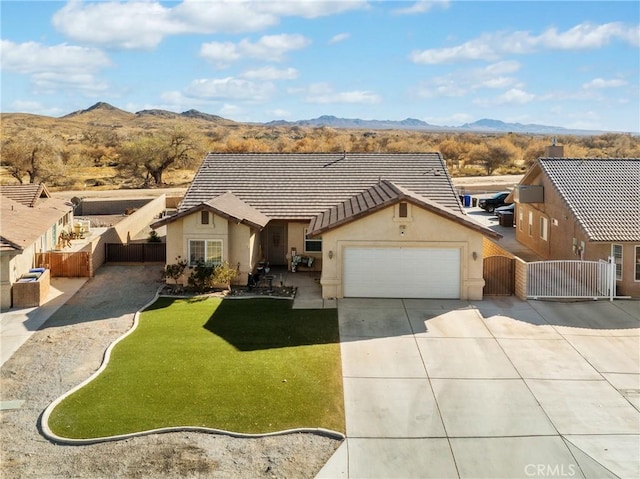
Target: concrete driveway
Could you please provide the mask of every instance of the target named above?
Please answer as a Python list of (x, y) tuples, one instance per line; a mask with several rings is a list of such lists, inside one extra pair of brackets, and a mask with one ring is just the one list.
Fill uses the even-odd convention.
[(345, 299), (338, 301), (346, 411), (347, 439), (317, 477), (322, 478), (448, 478), (585, 477), (589, 478), (640, 477), (640, 302), (593, 302), (577, 303), (523, 302), (513, 298), (499, 298), (482, 301)]

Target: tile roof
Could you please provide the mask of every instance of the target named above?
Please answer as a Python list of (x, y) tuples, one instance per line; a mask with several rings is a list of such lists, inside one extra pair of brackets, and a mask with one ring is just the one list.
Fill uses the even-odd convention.
[(445, 207), (461, 212), (461, 206), (443, 160), (439, 153), (401, 153), (397, 154), (377, 153), (247, 153), (236, 154), (210, 153), (203, 162), (179, 207), (179, 212), (191, 208), (229, 191), (271, 219), (308, 220), (327, 209), (355, 195), (385, 179), (407, 188)]
[(616, 159), (540, 158), (537, 163), (555, 187), (591, 241), (640, 241), (640, 158)]
[(39, 184), (2, 185), (0, 185), (0, 195), (11, 199), (25, 206), (31, 207), (35, 206), (40, 198), (50, 198), (51, 196), (44, 183)]
[(328, 230), (335, 228), (402, 201), (408, 202), (494, 238), (501, 238), (500, 234), (473, 221), (461, 212), (452, 210), (387, 180), (383, 180), (378, 183), (317, 215), (311, 220), (309, 228), (309, 236), (319, 235)]
[(0, 237), (3, 243), (1, 250), (21, 250), (33, 244), (56, 222), (73, 209), (70, 203), (63, 199), (47, 198), (39, 200), (34, 207), (29, 207), (7, 197), (1, 197), (0, 202)]
[(178, 214), (164, 218), (150, 225), (154, 228), (160, 227), (197, 211), (208, 210), (226, 218), (231, 219), (237, 222), (244, 223), (256, 228), (261, 229), (268, 223), (269, 219), (263, 214), (245, 202), (241, 200), (231, 192), (227, 192), (193, 207), (181, 210)]

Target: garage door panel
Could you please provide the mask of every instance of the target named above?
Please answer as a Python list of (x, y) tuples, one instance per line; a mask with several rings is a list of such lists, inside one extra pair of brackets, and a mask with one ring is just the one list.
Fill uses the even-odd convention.
[(456, 248), (345, 248), (343, 268), (343, 293), (345, 297), (382, 297), (405, 298), (460, 298), (460, 250)]

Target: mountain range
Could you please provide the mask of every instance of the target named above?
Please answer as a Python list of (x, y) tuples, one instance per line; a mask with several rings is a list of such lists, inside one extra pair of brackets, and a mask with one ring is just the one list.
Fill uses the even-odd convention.
[[(331, 115), (324, 115), (317, 118), (293, 121), (277, 120), (264, 123), (246, 123), (251, 125), (297, 127), (325, 127), (351, 129), (363, 129), (380, 130), (385, 129), (412, 130), (430, 132), (510, 133), (536, 134), (595, 135), (605, 133), (601, 131), (570, 129), (561, 127), (535, 124), (508, 123), (494, 119), (483, 119), (458, 126), (446, 126), (434, 125), (415, 118), (408, 118), (399, 121), (391, 120), (365, 120), (357, 118), (341, 118)], [(180, 113), (159, 109), (153, 109), (143, 110), (133, 113), (122, 110), (104, 102), (99, 102), (84, 110), (78, 110), (62, 117), (66, 119), (70, 119), (93, 116), (101, 116), (107, 113), (116, 119), (142, 119), (146, 117), (154, 117), (160, 119), (190, 118), (206, 122), (214, 122), (218, 124), (242, 124), (216, 115), (201, 112), (193, 109)]]

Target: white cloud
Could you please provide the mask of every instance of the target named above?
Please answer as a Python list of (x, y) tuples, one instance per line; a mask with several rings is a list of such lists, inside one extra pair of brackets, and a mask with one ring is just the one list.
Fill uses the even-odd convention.
[(279, 2), (275, 1), (215, 1), (187, 0), (170, 7), (158, 1), (113, 1), (84, 3), (78, 0), (72, 0), (53, 15), (53, 23), (56, 29), (68, 37), (77, 41), (125, 49), (154, 49), (166, 36), (186, 34), (240, 33), (260, 31), (278, 24), (281, 17), (294, 16), (309, 18), (339, 14), (350, 10), (366, 8), (368, 3), (360, 0), (348, 1), (332, 1), (304, 0)]
[(88, 48), (63, 44), (52, 46), (47, 46), (36, 42), (16, 43), (6, 40), (0, 40), (0, 60), (3, 70), (24, 74), (32, 74), (52, 71), (69, 73), (95, 71), (110, 66), (110, 61), (102, 51), (92, 48)]
[(339, 43), (346, 40), (350, 38), (350, 34), (348, 33), (340, 33), (335, 35), (329, 40), (329, 44), (334, 44)]
[(212, 42), (203, 44), (200, 51), (200, 56), (220, 67), (224, 67), (245, 57), (263, 59), (261, 60), (278, 62), (283, 60), (286, 53), (290, 51), (299, 50), (306, 47), (312, 42), (301, 34), (281, 34), (279, 35), (270, 35), (261, 37), (257, 42), (253, 43), (246, 39), (241, 40), (239, 43), (235, 44), (231, 42)]
[(43, 105), (39, 102), (30, 100), (17, 100), (11, 103), (11, 107), (12, 111), (50, 116), (61, 116), (69, 111), (64, 111), (58, 107), (47, 107)]
[(479, 71), (485, 76), (490, 75), (502, 75), (516, 72), (521, 69), (521, 64), (516, 61), (501, 61), (496, 63), (488, 65)]
[(430, 11), (435, 7), (448, 8), (450, 1), (448, 0), (420, 0), (415, 2), (412, 6), (405, 8), (397, 9), (392, 12), (399, 15), (406, 15), (421, 14), (426, 13)]
[(230, 104), (224, 104), (218, 111), (219, 115), (223, 116), (230, 115), (228, 116), (238, 115), (244, 112), (243, 111), (239, 106)]
[(480, 106), (487, 107), (498, 105), (521, 105), (529, 103), (536, 99), (536, 95), (527, 92), (518, 88), (512, 88), (504, 93), (493, 98), (489, 99), (478, 99), (473, 101), (473, 103)]
[(621, 79), (609, 79), (609, 80), (601, 78), (596, 78), (586, 83), (581, 86), (585, 89), (594, 89), (615, 88), (627, 85), (627, 82)]
[(250, 102), (261, 102), (268, 99), (275, 89), (274, 84), (267, 82), (261, 82), (259, 83), (231, 77), (223, 78), (199, 79), (192, 81), (190, 85), (185, 89), (184, 93), (187, 97), (219, 101), (236, 100)]
[(494, 61), (508, 54), (525, 54), (532, 53), (542, 50), (580, 50), (601, 48), (616, 40), (636, 46), (640, 43), (640, 27), (627, 25), (619, 22), (597, 25), (586, 23), (580, 24), (564, 32), (558, 32), (556, 28), (551, 28), (536, 36), (526, 31), (489, 33), (456, 46), (411, 52), (409, 59), (415, 63), (434, 64), (474, 60)]
[(119, 2), (113, 1), (88, 3), (72, 0), (60, 10), (53, 15), (52, 22), (56, 29), (75, 41), (106, 45), (128, 49), (151, 49), (158, 45), (166, 35), (184, 33), (185, 27), (171, 17), (171, 9), (164, 7), (158, 2), (137, 1), (133, 2)]
[(54, 93), (59, 90), (72, 90), (85, 95), (89, 95), (105, 91), (108, 87), (107, 83), (97, 79), (95, 75), (98, 71), (111, 65), (110, 61), (102, 51), (95, 49), (63, 44), (52, 46), (48, 46), (33, 42), (28, 42), (19, 44), (3, 39), (0, 43), (0, 54), (2, 70), (22, 74), (29, 75), (31, 84), (36, 93)]
[(266, 112), (269, 116), (275, 119), (289, 118), (292, 114), (290, 111), (282, 109), (273, 109), (275, 110), (270, 110)]
[(240, 75), (241, 77), (253, 80), (260, 80), (264, 81), (269, 80), (292, 80), (298, 78), (298, 72), (295, 68), (279, 69), (272, 67), (264, 67), (259, 69), (249, 70)]
[(461, 97), (471, 92), (483, 89), (504, 89), (524, 86), (515, 78), (503, 75), (517, 72), (521, 67), (521, 63), (514, 61), (503, 61), (480, 68), (458, 70), (443, 76), (431, 78), (423, 82), (411, 92), (419, 98), (454, 97)]
[(364, 0), (349, 0), (345, 1), (331, 0), (298, 0), (294, 1), (263, 1), (251, 2), (253, 6), (260, 11), (269, 13), (280, 16), (297, 16), (310, 19), (315, 18), (343, 13), (347, 11), (369, 9), (368, 2)]
[(311, 84), (305, 89), (291, 90), (289, 91), (303, 94), (303, 101), (310, 103), (326, 104), (339, 103), (362, 104), (375, 104), (381, 102), (381, 98), (378, 94), (368, 91), (357, 91), (336, 92), (329, 84), (323, 83)]
[(104, 92), (108, 90), (109, 86), (107, 82), (96, 80), (95, 76), (91, 74), (80, 73), (48, 72), (34, 74), (31, 78), (31, 83), (34, 87), (35, 93), (42, 94), (52, 94), (59, 90), (64, 90), (81, 93), (85, 95), (92, 95)]
[(473, 118), (470, 114), (466, 113), (455, 113), (449, 116), (439, 117), (426, 117), (421, 119), (428, 123), (438, 125), (458, 125), (471, 122)]

